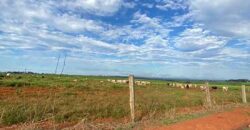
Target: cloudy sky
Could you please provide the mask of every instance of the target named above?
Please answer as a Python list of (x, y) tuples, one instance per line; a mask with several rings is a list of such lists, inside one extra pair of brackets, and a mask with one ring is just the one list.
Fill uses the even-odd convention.
[(54, 73), (56, 67), (57, 59), (60, 56), (58, 72), (62, 69), (64, 56), (67, 56), (65, 69), (64, 73), (69, 74), (102, 75), (124, 75), (133, 74), (137, 76), (152, 77), (175, 78), (206, 79), (250, 78), (250, 0), (217, 0), (213, 1), (209, 0), (0, 0), (0, 71), (22, 71), (26, 68), (27, 70), (37, 72)]

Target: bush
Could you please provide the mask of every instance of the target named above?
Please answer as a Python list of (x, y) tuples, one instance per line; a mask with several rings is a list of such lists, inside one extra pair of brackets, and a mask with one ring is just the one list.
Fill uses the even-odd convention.
[(13, 82), (9, 82), (5, 85), (7, 86), (14, 87), (19, 87), (30, 86), (31, 84), (26, 82), (20, 81), (11, 81)]
[(10, 125), (20, 123), (27, 121), (28, 117), (26, 110), (24, 106), (16, 106), (18, 107), (14, 107), (10, 109), (8, 109), (8, 110), (4, 112), (2, 119), (2, 123), (6, 125)]
[(15, 79), (22, 79), (22, 76), (19, 76)]
[(4, 108), (2, 112), (2, 119), (0, 123), (0, 124), (9, 125), (15, 124), (28, 122), (31, 121), (39, 121), (43, 119), (48, 115), (45, 115), (53, 112), (53, 111), (51, 107), (45, 107), (44, 104), (21, 104), (17, 105), (11, 105)]

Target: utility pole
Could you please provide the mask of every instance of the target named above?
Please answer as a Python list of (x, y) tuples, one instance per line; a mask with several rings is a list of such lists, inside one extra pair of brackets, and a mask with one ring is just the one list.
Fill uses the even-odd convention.
[(62, 74), (64, 70), (64, 68), (66, 64), (66, 59), (67, 55), (65, 54), (63, 66), (62, 70), (60, 75), (62, 75)]
[(57, 73), (57, 69), (59, 64), (60, 59), (60, 55), (59, 54), (57, 61), (56, 67), (55, 70), (55, 75)]

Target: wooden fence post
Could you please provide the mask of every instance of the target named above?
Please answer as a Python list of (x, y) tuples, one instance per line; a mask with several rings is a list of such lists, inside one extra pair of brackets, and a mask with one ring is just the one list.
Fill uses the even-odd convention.
[(241, 89), (242, 87), (242, 99), (243, 103), (247, 103), (246, 94), (245, 85), (242, 85)]
[(206, 100), (206, 106), (209, 108), (213, 107), (212, 106), (211, 97), (209, 87), (208, 81), (207, 83), (206, 81), (205, 86)]
[(134, 76), (133, 75), (129, 75), (129, 83), (130, 97), (130, 103), (131, 117), (132, 123), (136, 122), (135, 121), (135, 101), (134, 86)]

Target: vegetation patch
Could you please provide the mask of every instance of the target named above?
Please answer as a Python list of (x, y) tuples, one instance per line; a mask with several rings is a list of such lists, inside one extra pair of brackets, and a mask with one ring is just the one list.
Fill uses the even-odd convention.
[[(99, 119), (112, 119), (112, 121), (120, 123), (128, 123), (130, 115), (129, 96), (129, 91), (128, 84), (116, 83), (107, 82), (107, 79), (126, 79), (120, 77), (84, 76), (52, 75), (42, 74), (44, 75), (34, 74), (12, 74), (9, 78), (4, 77), (0, 82), (0, 125), (5, 126), (22, 123), (27, 123), (45, 120), (56, 122), (78, 122), (84, 119), (88, 122), (93, 122)], [(156, 119), (164, 119), (164, 124), (169, 124), (201, 116), (203, 114), (198, 114), (173, 115), (169, 118), (169, 111), (176, 109), (199, 107), (203, 107), (204, 103), (205, 93), (198, 88), (184, 89), (168, 86), (171, 81), (157, 80), (146, 80), (151, 82), (151, 84), (143, 86), (135, 85), (135, 113), (136, 121)], [(211, 91), (211, 94), (213, 105), (221, 105), (241, 103), (240, 83), (223, 82), (219, 81), (217, 85), (215, 81), (210, 83), (219, 86), (229, 85), (229, 92), (224, 92), (220, 89)], [(197, 85), (202, 84), (200, 81), (194, 81)], [(250, 96), (247, 96), (248, 100), (250, 101)], [(181, 83), (185, 81), (177, 81)], [(250, 93), (247, 90), (247, 95)]]

